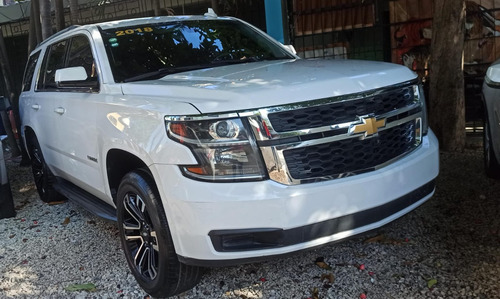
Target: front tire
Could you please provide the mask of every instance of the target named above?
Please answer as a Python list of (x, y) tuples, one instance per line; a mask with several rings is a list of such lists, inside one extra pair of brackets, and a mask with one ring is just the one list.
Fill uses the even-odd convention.
[(121, 242), (130, 269), (141, 287), (149, 294), (155, 297), (166, 297), (181, 293), (194, 287), (200, 280), (202, 272), (200, 267), (190, 266), (180, 263), (176, 254), (165, 213), (155, 184), (149, 173), (145, 170), (137, 170), (129, 173), (124, 177), (120, 184), (117, 195), (117, 204), (118, 222)]
[(493, 142), (491, 138), (491, 134), (487, 115), (486, 114), (483, 128), (484, 134), (483, 144), (484, 152), (484, 160), (486, 175), (492, 178), (499, 179), (500, 177), (500, 164), (498, 161), (493, 148)]

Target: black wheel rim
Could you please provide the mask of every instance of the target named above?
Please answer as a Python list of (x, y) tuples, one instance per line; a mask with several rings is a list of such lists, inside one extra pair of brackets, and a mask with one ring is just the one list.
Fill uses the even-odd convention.
[(38, 148), (34, 148), (32, 151), (32, 170), (36, 187), (42, 197), (44, 193), (45, 195), (45, 190), (44, 183), (46, 174), (45, 169), (44, 161)]
[(158, 274), (158, 267), (159, 249), (157, 235), (146, 208), (146, 205), (141, 197), (136, 194), (128, 193), (123, 200), (124, 205), (123, 218), (122, 222), (126, 246), (132, 260), (136, 269), (145, 280), (154, 280)]

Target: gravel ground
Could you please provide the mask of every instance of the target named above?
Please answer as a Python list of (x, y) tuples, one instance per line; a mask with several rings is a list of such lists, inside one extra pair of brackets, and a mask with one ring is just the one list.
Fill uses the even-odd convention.
[[(418, 209), (375, 232), (314, 250), (299, 253), (291, 257), (260, 263), (231, 267), (210, 269), (197, 287), (175, 298), (305, 298), (374, 298), (500, 298), (500, 189), (500, 182), (486, 178), (482, 166), (482, 153), (477, 149), (458, 154), (441, 153), (441, 170), (434, 197)], [(8, 166), (17, 214), (15, 218), (0, 220), (0, 298), (143, 298), (148, 296), (140, 288), (129, 271), (118, 240), (116, 224), (96, 217), (71, 202), (54, 205), (43, 204), (38, 198), (28, 168), (20, 168), (10, 160)], [(71, 285), (89, 283), (95, 284), (95, 291), (70, 291)]]

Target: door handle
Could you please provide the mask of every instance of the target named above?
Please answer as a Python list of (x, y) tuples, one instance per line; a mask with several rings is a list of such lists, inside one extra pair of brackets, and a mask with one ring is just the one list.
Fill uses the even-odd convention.
[(54, 112), (55, 112), (61, 115), (65, 113), (65, 109), (62, 107), (57, 107), (59, 108), (55, 108)]
[(33, 109), (36, 111), (37, 111), (41, 108), (40, 105), (36, 104), (34, 104), (30, 107)]

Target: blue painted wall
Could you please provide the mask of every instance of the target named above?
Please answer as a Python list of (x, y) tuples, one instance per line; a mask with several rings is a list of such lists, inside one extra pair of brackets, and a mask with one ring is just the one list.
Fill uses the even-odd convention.
[(265, 0), (265, 4), (266, 24), (267, 33), (274, 38), (284, 44), (283, 16), (282, 9), (282, 0)]

